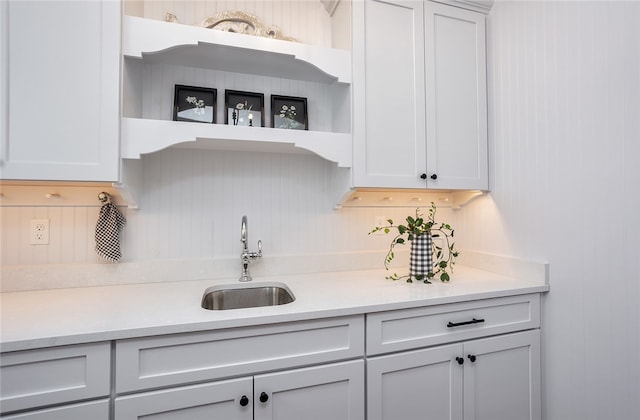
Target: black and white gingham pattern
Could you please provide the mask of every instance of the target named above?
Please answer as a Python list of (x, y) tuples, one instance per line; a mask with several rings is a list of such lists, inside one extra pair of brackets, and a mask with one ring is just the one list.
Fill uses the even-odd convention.
[(414, 277), (418, 275), (425, 275), (425, 276), (433, 271), (433, 241), (431, 235), (428, 233), (415, 237), (411, 243), (410, 260), (410, 274)]
[(120, 247), (120, 232), (127, 221), (114, 204), (108, 202), (101, 206), (95, 233), (96, 247), (96, 251), (98, 255), (110, 262), (118, 262), (122, 258)]

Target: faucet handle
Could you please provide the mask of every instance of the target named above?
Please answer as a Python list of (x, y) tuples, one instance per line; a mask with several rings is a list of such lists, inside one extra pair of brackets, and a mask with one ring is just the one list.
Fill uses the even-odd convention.
[(258, 248), (257, 257), (261, 257), (262, 255), (262, 241), (260, 240), (258, 240)]

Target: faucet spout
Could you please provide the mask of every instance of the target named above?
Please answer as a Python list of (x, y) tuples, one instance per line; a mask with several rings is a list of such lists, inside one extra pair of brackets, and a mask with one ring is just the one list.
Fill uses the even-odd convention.
[(252, 281), (252, 278), (249, 273), (249, 264), (251, 260), (259, 258), (262, 256), (262, 243), (259, 239), (258, 244), (258, 252), (250, 252), (248, 248), (248, 228), (247, 217), (246, 215), (242, 217), (241, 232), (241, 241), (243, 244), (241, 255), (241, 275), (239, 279), (240, 282), (245, 282)]
[(247, 217), (245, 214), (242, 218), (241, 233), (241, 241), (243, 244), (243, 250), (247, 250), (248, 233), (247, 224)]

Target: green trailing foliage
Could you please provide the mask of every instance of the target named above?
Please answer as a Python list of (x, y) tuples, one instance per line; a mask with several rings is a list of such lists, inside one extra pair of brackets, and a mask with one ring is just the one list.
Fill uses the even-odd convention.
[(429, 233), (435, 238), (442, 238), (442, 245), (436, 245), (438, 241), (434, 241), (434, 270), (426, 275), (409, 275), (399, 276), (396, 272), (385, 279), (397, 280), (404, 279), (408, 282), (419, 281), (429, 284), (433, 278), (438, 278), (443, 282), (448, 282), (459, 253), (455, 248), (454, 235), (454, 229), (448, 223), (437, 223), (435, 219), (436, 213), (436, 205), (432, 202), (425, 220), (419, 208), (416, 208), (415, 217), (409, 216), (405, 219), (406, 224), (395, 225), (392, 219), (387, 220), (388, 226), (379, 226), (370, 231), (369, 235), (382, 231), (386, 234), (395, 233), (384, 261), (385, 269), (389, 272), (389, 266), (395, 257), (394, 250), (396, 245), (402, 245), (413, 240), (418, 236)]

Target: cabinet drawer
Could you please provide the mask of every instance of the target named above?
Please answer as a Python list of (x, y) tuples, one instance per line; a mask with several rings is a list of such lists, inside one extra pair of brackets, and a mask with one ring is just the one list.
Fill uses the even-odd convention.
[(110, 391), (110, 343), (101, 343), (78, 345), (2, 353), (0, 357), (0, 405), (3, 413), (42, 406), (109, 395)]
[(539, 294), (514, 296), (402, 310), (374, 313), (367, 315), (366, 354), (372, 355), (417, 348), (480, 337), (534, 328), (538, 328), (540, 324)]
[(83, 419), (98, 420), (109, 420), (109, 399), (95, 401), (40, 410), (28, 412), (6, 417), (2, 416), (2, 420), (58, 420), (62, 419), (69, 420), (79, 420)]
[(317, 320), (219, 330), (204, 332), (123, 340), (116, 342), (116, 392), (124, 392), (255, 373), (259, 372), (358, 357), (364, 355), (364, 316), (352, 316)]
[[(253, 420), (253, 379), (249, 377), (235, 379), (152, 391), (136, 394), (117, 397), (115, 401), (115, 419), (119, 420), (176, 419), (194, 420), (215, 419)], [(241, 405), (240, 401), (243, 396), (249, 400), (245, 406)]]

